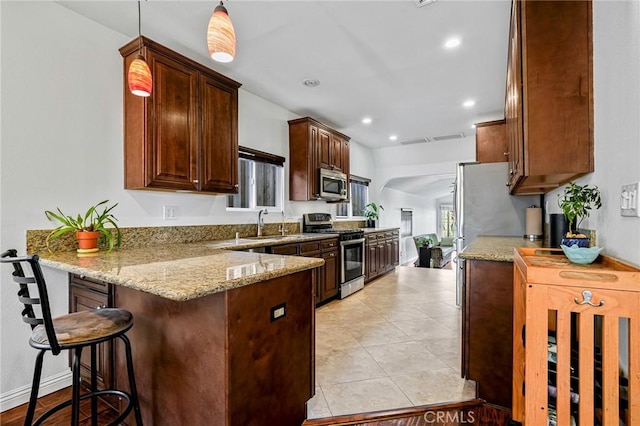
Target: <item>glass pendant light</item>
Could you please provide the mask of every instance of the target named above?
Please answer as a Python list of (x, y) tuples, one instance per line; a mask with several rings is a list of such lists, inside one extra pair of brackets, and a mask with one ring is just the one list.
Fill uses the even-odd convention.
[(235, 56), (236, 44), (235, 32), (226, 8), (225, 9), (222, 2), (215, 8), (208, 25), (207, 38), (209, 52), (213, 60), (220, 62), (232, 62)]
[(150, 96), (152, 91), (152, 78), (150, 69), (142, 53), (141, 24), (140, 1), (138, 1), (138, 19), (139, 41), (139, 48), (138, 53), (130, 65), (128, 72), (128, 84), (130, 92), (134, 95), (144, 97)]

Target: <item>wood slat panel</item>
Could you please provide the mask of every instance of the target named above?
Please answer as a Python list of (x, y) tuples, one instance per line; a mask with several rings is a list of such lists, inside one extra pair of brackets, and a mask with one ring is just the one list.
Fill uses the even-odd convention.
[[(525, 397), (527, 401), (525, 414), (528, 424), (537, 425), (547, 424), (548, 410), (548, 389), (546, 385), (548, 376), (547, 351), (547, 345), (539, 342), (547, 342), (548, 318), (545, 307), (547, 299), (547, 287), (529, 284), (527, 290), (527, 306), (538, 307), (537, 312), (527, 311), (526, 323), (525, 352)], [(544, 309), (544, 314), (539, 313)]]
[(579, 342), (579, 396), (580, 394), (579, 408), (580, 426), (593, 426), (594, 404), (594, 394), (593, 390), (594, 384), (594, 315), (589, 312), (584, 312), (580, 314), (578, 327), (580, 339)]
[(611, 315), (604, 316), (603, 327), (603, 345), (602, 380), (603, 420), (606, 425), (618, 424), (619, 412), (619, 358), (618, 354), (619, 350), (619, 320), (617, 316)]
[[(640, 424), (640, 312), (637, 312), (629, 321), (629, 333), (628, 337), (629, 343), (629, 385), (628, 389), (629, 401), (629, 414), (628, 425), (636, 425)], [(636, 293), (635, 298), (636, 305), (640, 304), (640, 298)]]
[(557, 389), (556, 406), (558, 425), (570, 425), (570, 386), (571, 342), (571, 312), (557, 312), (557, 329), (556, 333), (557, 351), (556, 374), (556, 385)]

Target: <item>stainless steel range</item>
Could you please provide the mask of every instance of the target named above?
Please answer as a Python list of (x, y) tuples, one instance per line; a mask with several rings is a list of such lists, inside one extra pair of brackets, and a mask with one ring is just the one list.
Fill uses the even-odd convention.
[(303, 215), (303, 232), (308, 233), (329, 233), (338, 235), (340, 243), (340, 279), (339, 298), (342, 299), (350, 295), (364, 287), (365, 263), (365, 246), (364, 231), (360, 229), (334, 229), (331, 214), (325, 213), (310, 213)]

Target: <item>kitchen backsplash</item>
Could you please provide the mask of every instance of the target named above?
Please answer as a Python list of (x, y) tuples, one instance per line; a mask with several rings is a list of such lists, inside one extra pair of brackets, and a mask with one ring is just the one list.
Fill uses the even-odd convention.
[[(256, 224), (227, 224), (223, 225), (204, 225), (161, 227), (140, 227), (120, 228), (122, 236), (122, 248), (132, 248), (152, 246), (160, 244), (181, 243), (231, 239), (235, 238), (237, 231), (240, 237), (254, 237), (258, 234)], [(46, 238), (52, 229), (45, 230), (27, 230), (26, 240), (27, 253), (43, 253), (47, 251)], [(74, 234), (68, 233), (50, 242), (51, 251), (74, 251), (77, 247)], [(364, 221), (335, 221), (333, 227), (343, 229), (364, 227)], [(263, 233), (265, 235), (279, 235), (281, 223), (265, 223)], [(285, 234), (296, 234), (301, 232), (300, 222), (285, 222)]]

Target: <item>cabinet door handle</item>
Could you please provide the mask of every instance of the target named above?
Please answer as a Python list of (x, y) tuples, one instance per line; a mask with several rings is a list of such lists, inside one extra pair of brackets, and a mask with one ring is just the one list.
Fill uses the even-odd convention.
[(239, 184), (234, 184), (234, 187), (237, 188), (239, 187)]
[(502, 154), (506, 157), (509, 157), (509, 152), (505, 152)]
[(582, 293), (583, 300), (581, 301), (576, 297), (575, 299), (574, 297), (574, 302), (579, 305), (583, 305), (587, 304), (593, 307), (600, 307), (604, 305), (605, 304), (604, 300), (602, 300), (597, 304), (596, 304), (591, 301), (593, 296), (593, 294), (588, 290), (584, 290)]
[(335, 253), (331, 253), (330, 255), (331, 257), (335, 257)]
[(193, 180), (192, 182), (197, 184), (199, 182), (196, 178), (196, 180)]
[(104, 309), (106, 308), (106, 305), (103, 304), (96, 307), (97, 310)]

